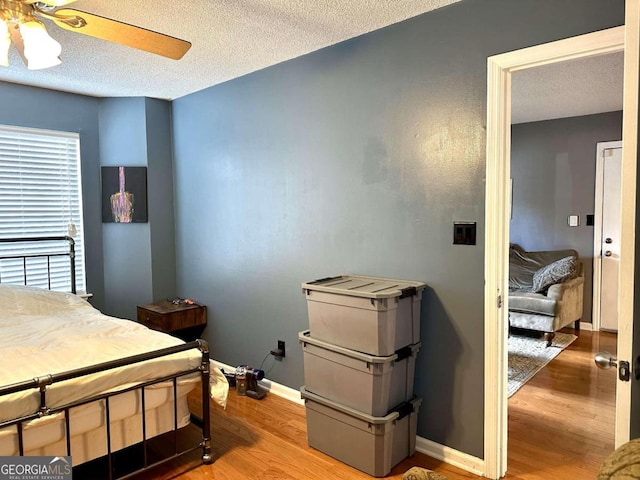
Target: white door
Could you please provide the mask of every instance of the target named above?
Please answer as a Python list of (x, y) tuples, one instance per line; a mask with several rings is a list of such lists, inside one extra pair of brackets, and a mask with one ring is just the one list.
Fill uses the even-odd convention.
[(621, 185), (622, 142), (604, 142), (598, 144), (596, 199), (596, 216), (594, 242), (594, 301), (593, 326), (601, 330), (618, 331), (618, 292), (620, 259)]

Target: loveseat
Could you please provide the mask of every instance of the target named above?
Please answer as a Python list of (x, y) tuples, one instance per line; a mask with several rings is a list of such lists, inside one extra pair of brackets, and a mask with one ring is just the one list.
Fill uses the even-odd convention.
[(518, 328), (543, 332), (548, 346), (550, 346), (556, 331), (574, 322), (574, 329), (578, 330), (583, 311), (583, 298), (584, 278), (581, 263), (577, 252), (573, 249), (528, 252), (516, 244), (511, 244), (509, 254), (509, 326)]

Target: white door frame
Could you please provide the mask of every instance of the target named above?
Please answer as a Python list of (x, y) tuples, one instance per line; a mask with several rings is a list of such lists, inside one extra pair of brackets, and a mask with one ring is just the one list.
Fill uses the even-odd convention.
[(595, 195), (593, 251), (593, 283), (592, 288), (593, 292), (592, 307), (592, 330), (599, 331), (601, 327), (601, 293), (602, 281), (601, 277), (602, 273), (601, 269), (602, 261), (602, 234), (604, 187), (604, 151), (608, 149), (618, 148), (622, 148), (622, 141), (611, 141), (607, 142), (598, 142), (596, 154), (596, 172)]
[[(507, 467), (507, 396), (506, 389), (508, 320), (507, 315), (508, 291), (508, 271), (511, 99), (511, 74), (516, 71), (589, 56), (625, 51), (625, 82), (623, 128), (623, 165), (621, 247), (621, 262), (619, 300), (620, 324), (619, 336), (628, 339), (618, 344), (618, 358), (630, 360), (632, 343), (634, 252), (635, 240), (635, 212), (638, 94), (638, 0), (626, 0), (626, 28), (622, 26), (488, 58), (486, 182), (485, 222), (485, 353), (484, 476), (494, 479), (505, 476)], [(617, 382), (616, 446), (629, 438), (630, 382)]]

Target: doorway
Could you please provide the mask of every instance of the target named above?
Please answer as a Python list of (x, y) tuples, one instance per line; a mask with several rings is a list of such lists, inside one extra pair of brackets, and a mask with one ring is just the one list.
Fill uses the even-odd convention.
[[(507, 310), (503, 307), (508, 299), (508, 279), (509, 207), (511, 91), (511, 74), (517, 71), (578, 58), (617, 52), (625, 50), (625, 27), (615, 28), (492, 57), (488, 61), (487, 169), (486, 185), (485, 298), (485, 344), (493, 347), (485, 349), (485, 476), (495, 479), (505, 475), (507, 468), (506, 342), (508, 329)], [(628, 62), (627, 57), (635, 58), (638, 54), (637, 38), (633, 37), (635, 44), (627, 43), (625, 54), (625, 110), (632, 114), (625, 116), (623, 129), (630, 134), (625, 136), (623, 166), (629, 174), (624, 176), (622, 192), (622, 226), (621, 257), (632, 261), (621, 263), (621, 292), (628, 288), (631, 292), (634, 279), (633, 260), (635, 210), (637, 133), (637, 111), (638, 81), (637, 60)], [(620, 314), (620, 333), (618, 343), (618, 354), (631, 358), (632, 336), (633, 298), (622, 293), (619, 298)], [(629, 439), (630, 385), (617, 382), (616, 446)], [(637, 32), (638, 26), (637, 11), (627, 10), (627, 32)]]
[[(551, 347), (525, 353), (511, 351), (521, 344), (544, 345), (542, 337), (527, 330), (511, 329), (508, 341), (509, 392), (513, 391), (512, 378), (521, 366), (524, 358), (536, 358), (539, 354), (559, 355), (534, 376), (508, 400), (508, 477), (526, 474), (543, 476), (541, 472), (567, 473), (567, 478), (595, 478), (596, 467), (614, 450), (615, 374), (597, 369), (592, 357), (602, 349), (615, 354), (615, 334), (606, 335), (591, 331), (592, 283), (592, 258), (594, 242), (594, 226), (589, 214), (594, 213), (594, 187), (596, 180), (596, 145), (601, 139), (620, 139), (622, 127), (622, 54), (611, 54), (593, 59), (572, 61), (550, 67), (539, 67), (527, 72), (518, 72), (512, 76), (511, 178), (514, 184), (512, 217), (510, 221), (510, 242), (528, 251), (573, 250), (577, 252), (582, 271), (577, 285), (571, 280), (573, 296), (564, 295), (560, 308), (571, 308), (571, 320), (581, 319), (582, 328), (574, 332), (573, 323), (557, 332)], [(574, 90), (588, 89), (581, 82), (593, 83), (585, 75), (581, 78), (574, 73), (589, 70), (598, 72), (616, 62), (619, 80), (609, 86), (620, 91), (610, 112), (593, 112), (586, 115), (575, 115), (589, 102), (576, 95), (578, 109), (569, 104), (564, 111), (551, 110), (550, 117), (528, 121), (519, 110), (528, 103), (547, 104), (545, 94), (524, 101), (517, 98), (533, 90), (530, 80), (538, 82), (540, 90), (552, 91), (561, 82), (555, 78), (561, 73)], [(565, 88), (558, 88), (552, 100), (565, 94)], [(519, 259), (512, 248), (510, 259)], [(509, 296), (509, 309), (514, 306)], [(574, 340), (563, 352), (564, 345)]]

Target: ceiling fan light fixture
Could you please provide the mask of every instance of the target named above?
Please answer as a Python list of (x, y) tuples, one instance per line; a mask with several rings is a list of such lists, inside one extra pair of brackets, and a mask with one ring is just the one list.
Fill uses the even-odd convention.
[(23, 51), (21, 52), (26, 62), (28, 69), (33, 70), (48, 68), (61, 64), (59, 57), (62, 51), (60, 43), (50, 37), (44, 25), (40, 22), (36, 20), (30, 21), (19, 23), (19, 29), (23, 42)]
[[(59, 57), (62, 50), (60, 43), (50, 37), (43, 23), (39, 19), (49, 20), (55, 23), (58, 27), (88, 36), (116, 43), (176, 60), (181, 59), (191, 46), (190, 42), (141, 27), (78, 10), (58, 7), (72, 3), (77, 0), (0, 0), (0, 65), (8, 65), (8, 50), (12, 42), (30, 70), (49, 68), (62, 63)], [(9, 42), (5, 33), (8, 28)]]
[(9, 28), (6, 22), (0, 19), (0, 66), (9, 66), (9, 59), (8, 59), (10, 44), (11, 46), (11, 40), (9, 32)]

